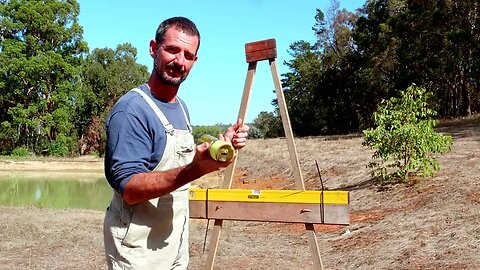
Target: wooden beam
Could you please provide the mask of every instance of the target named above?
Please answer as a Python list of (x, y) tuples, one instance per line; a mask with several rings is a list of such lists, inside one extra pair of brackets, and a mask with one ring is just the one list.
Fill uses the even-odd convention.
[(203, 189), (190, 189), (190, 218), (203, 219), (256, 221), (323, 224), (331, 224), (348, 225), (350, 222), (350, 215), (349, 194), (345, 191), (323, 191), (324, 202), (322, 206), (321, 201), (322, 191), (282, 190), (241, 190), (209, 189), (208, 191)]
[(329, 224), (344, 225), (350, 224), (350, 205), (338, 205), (334, 204), (324, 205), (322, 215), (322, 208), (317, 204), (274, 203), (258, 203), (234, 202), (200, 201), (190, 201), (190, 218), (197, 219), (207, 219), (249, 221), (276, 222), (295, 223)]
[[(241, 103), (239, 111), (238, 118), (245, 121), (247, 111), (248, 103), (251, 91), (253, 84), (256, 71), (257, 62), (249, 62), (243, 92)], [(219, 219), (215, 219), (209, 248), (209, 252), (207, 256), (207, 261), (204, 269), (210, 270), (214, 269), (213, 268), (217, 250), (223, 224), (223, 220)], [(237, 160), (237, 154), (234, 158), (233, 162), (229, 165), (225, 171), (223, 182), (223, 188), (230, 189), (232, 184), (233, 176)]]

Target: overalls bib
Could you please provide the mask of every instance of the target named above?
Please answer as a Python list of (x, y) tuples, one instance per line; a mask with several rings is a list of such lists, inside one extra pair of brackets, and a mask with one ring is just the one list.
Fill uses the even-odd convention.
[[(157, 269), (161, 270), (170, 269), (187, 269), (189, 260), (188, 231), (189, 210), (188, 199), (188, 189), (191, 184), (187, 184), (167, 195), (134, 205), (129, 205), (123, 201), (121, 194), (115, 191), (110, 206), (107, 210), (104, 223), (104, 238), (108, 269), (129, 269), (144, 270)], [(164, 171), (189, 164), (192, 160), (195, 153), (195, 146), (190, 124), (180, 101), (179, 102), (189, 130), (175, 130), (165, 116), (149, 96), (139, 89), (132, 89), (143, 97), (154, 111), (165, 128), (166, 132), (166, 143), (163, 156), (154, 171)]]

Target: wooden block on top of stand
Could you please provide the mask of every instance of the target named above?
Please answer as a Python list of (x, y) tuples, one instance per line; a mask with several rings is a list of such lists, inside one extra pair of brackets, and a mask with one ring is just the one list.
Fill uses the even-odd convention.
[(273, 59), (277, 57), (276, 40), (274, 39), (268, 39), (266, 40), (258, 41), (245, 44), (246, 62), (248, 63), (265, 60), (269, 59)]

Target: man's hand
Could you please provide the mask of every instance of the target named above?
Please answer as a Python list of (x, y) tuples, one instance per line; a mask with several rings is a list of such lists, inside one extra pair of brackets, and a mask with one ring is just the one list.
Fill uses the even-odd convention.
[(190, 165), (200, 172), (202, 175), (210, 173), (226, 167), (230, 164), (233, 159), (229, 161), (225, 162), (219, 161), (214, 160), (210, 155), (209, 146), (211, 145), (207, 142), (201, 144), (196, 146), (196, 152), (192, 162)]
[[(226, 162), (216, 161), (210, 156), (209, 149), (210, 145), (206, 142), (196, 146), (196, 152), (193, 160), (190, 166), (192, 166), (202, 174), (207, 174), (214, 171), (227, 167), (234, 159)], [(243, 124), (243, 120), (238, 119), (236, 123), (227, 129), (224, 135), (219, 134), (219, 139), (224, 140), (232, 144), (235, 149), (239, 149), (243, 148), (246, 144), (248, 134), (249, 126)]]
[(219, 138), (226, 141), (226, 142), (230, 142), (234, 147), (236, 149), (240, 149), (244, 147), (245, 147), (247, 139), (249, 128), (249, 126), (243, 124), (243, 120), (242, 119), (238, 119), (236, 123), (228, 128), (225, 133), (224, 135), (219, 134)]

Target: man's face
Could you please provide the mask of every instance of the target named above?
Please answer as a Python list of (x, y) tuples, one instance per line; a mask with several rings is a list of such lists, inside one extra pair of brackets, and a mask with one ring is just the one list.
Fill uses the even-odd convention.
[(196, 53), (199, 43), (198, 36), (190, 36), (175, 27), (171, 27), (166, 32), (164, 42), (161, 44), (155, 44), (155, 46), (151, 46), (152, 57), (154, 57), (154, 71), (160, 81), (168, 85), (177, 86), (181, 84), (185, 80), (194, 64), (197, 59)]

